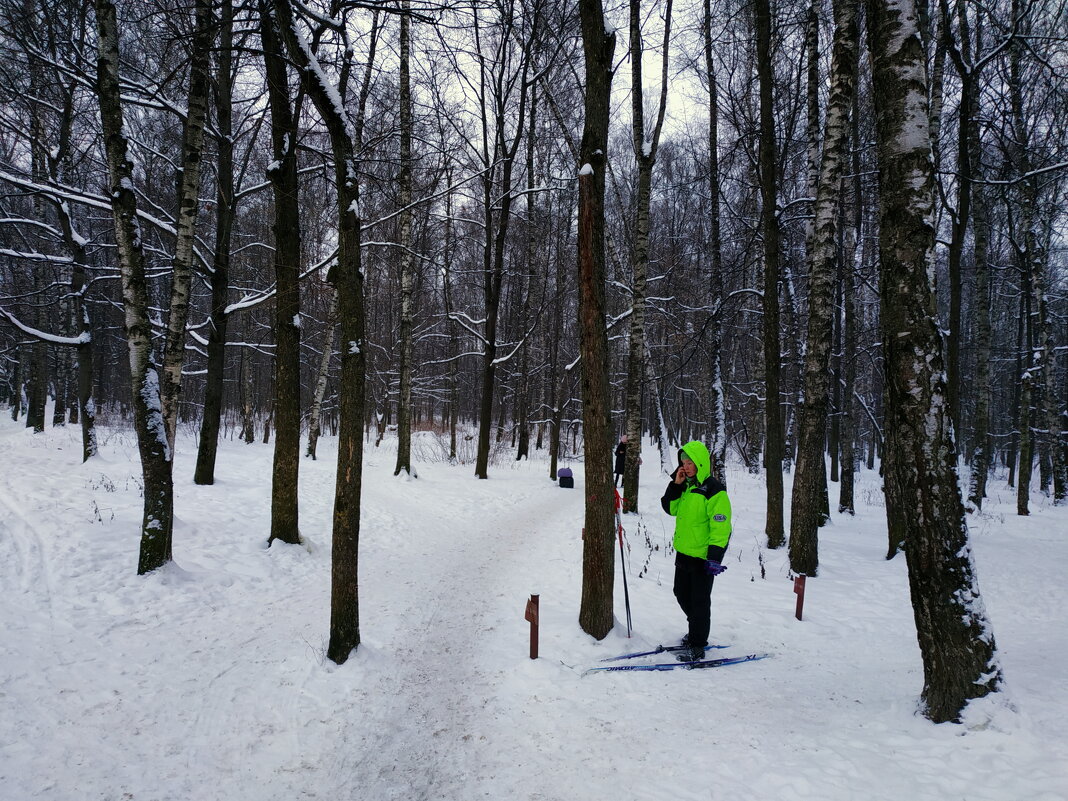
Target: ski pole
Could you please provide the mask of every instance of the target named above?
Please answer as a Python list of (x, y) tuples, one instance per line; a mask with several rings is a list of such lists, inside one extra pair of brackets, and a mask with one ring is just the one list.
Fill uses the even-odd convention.
[(621, 559), (621, 568), (623, 577), (628, 637), (631, 638), (632, 624), (630, 602), (623, 542), (623, 529), (621, 515), (621, 497), (617, 488), (614, 492), (615, 498), (615, 513), (617, 524), (617, 530)]

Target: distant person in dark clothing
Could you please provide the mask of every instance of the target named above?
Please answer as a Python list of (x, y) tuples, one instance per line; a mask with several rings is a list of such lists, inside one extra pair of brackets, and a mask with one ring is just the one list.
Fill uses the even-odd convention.
[(627, 436), (623, 435), (615, 451), (615, 461), (614, 465), (615, 481), (615, 486), (619, 486), (622, 477), (625, 469), (627, 445)]
[(682, 642), (692, 650), (683, 654), (694, 659), (700, 659), (708, 642), (710, 626), (710, 594), (715, 576), (725, 570), (722, 560), (728, 545), (731, 533), (731, 505), (724, 485), (710, 474), (710, 456), (706, 446), (699, 441), (690, 441), (679, 452), (680, 464), (660, 501), (664, 511), (676, 518), (673, 544), (676, 551), (676, 565), (673, 590), (676, 598), (687, 619), (688, 631)]

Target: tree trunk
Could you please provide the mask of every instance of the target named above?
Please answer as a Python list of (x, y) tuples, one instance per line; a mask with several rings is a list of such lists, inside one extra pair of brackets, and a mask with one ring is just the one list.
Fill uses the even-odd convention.
[(869, 48), (871, 52), (880, 186), (880, 240), (881, 316), (887, 390), (886, 427), (895, 434), (886, 447), (887, 470), (895, 474), (907, 504), (905, 544), (912, 601), (925, 676), (922, 698), (925, 715), (935, 722), (957, 720), (968, 701), (996, 690), (1001, 681), (993, 634), (979, 595), (958, 482), (952, 424), (947, 406), (941, 337), (933, 312), (933, 294), (927, 278), (934, 257), (934, 184), (929, 135), (925, 71), (913, 0), (868, 0)]
[[(298, 483), (300, 435), (300, 357), (299, 278), (301, 249), (300, 212), (296, 147), (299, 131), (291, 97), (287, 67), (273, 15), (265, 7), (261, 11), (261, 34), (267, 73), (268, 97), (271, 115), (271, 137), (274, 162), (268, 167), (268, 177), (272, 185), (275, 215), (273, 229), (275, 241), (274, 262), (276, 281), (275, 305), (274, 416), (275, 438), (272, 479), (271, 530), (268, 543), (278, 540), (292, 544), (300, 543), (298, 512)], [(292, 33), (282, 28), (283, 37)]]
[[(851, 118), (851, 175), (853, 220), (846, 232), (844, 257), (843, 296), (844, 301), (843, 320), (843, 347), (844, 377), (841, 434), (842, 447), (841, 456), (842, 465), (838, 509), (839, 513), (855, 514), (854, 502), (855, 476), (859, 469), (859, 457), (856, 450), (857, 443), (856, 402), (855, 398), (858, 349), (857, 286), (856, 278), (863, 263), (864, 242), (861, 168), (860, 156), (861, 144), (859, 132), (859, 93), (854, 82)], [(854, 59), (854, 67), (859, 68), (859, 60)]]
[[(632, 300), (629, 327), (629, 343), (625, 417), (627, 441), (623, 482), (626, 512), (636, 512), (639, 498), (639, 467), (642, 439), (642, 388), (646, 354), (645, 308), (649, 253), (650, 211), (652, 188), (652, 172), (655, 164), (666, 107), (669, 75), (668, 68), (672, 2), (667, 0), (664, 11), (665, 24), (658, 113), (651, 133), (647, 136), (645, 126), (642, 56), (643, 49), (640, 4), (639, 0), (630, 0), (630, 20), (632, 143), (638, 168), (632, 253)], [(656, 391), (651, 384), (648, 391)]]
[(329, 297), (329, 309), (324, 326), (324, 335), (323, 350), (318, 370), (312, 404), (310, 408), (308, 422), (308, 442), (306, 456), (316, 459), (316, 452), (317, 442), (321, 433), (322, 404), (324, 399), (329, 376), (329, 367), (335, 343), (335, 330), (338, 320), (338, 300), (336, 291), (332, 286), (327, 290)]
[[(452, 190), (446, 193), (446, 205), (442, 276), (444, 305), (447, 323), (450, 362), (449, 363), (449, 459), (454, 465), (457, 459), (457, 434), (459, 391), (458, 367), (459, 339), (456, 324), (452, 317), (451, 282), (451, 270), (453, 245), (452, 210)], [(452, 180), (452, 168), (447, 166), (445, 176), (446, 185), (451, 186)]]
[[(338, 207), (338, 261), (331, 274), (337, 288), (341, 323), (341, 370), (339, 390), (340, 417), (337, 478), (333, 520), (330, 640), (327, 649), (327, 658), (341, 665), (360, 644), (358, 566), (362, 478), (363, 432), (366, 381), (365, 316), (361, 254), (361, 235), (359, 169), (357, 154), (362, 144), (363, 119), (375, 55), (378, 26), (377, 11), (373, 17), (370, 50), (361, 90), (356, 122), (350, 127), (344, 109), (337, 106), (333, 99), (345, 93), (325, 84), (321, 67), (304, 37), (298, 37), (290, 0), (275, 0), (274, 4), (290, 57), (302, 74), (304, 87), (328, 129), (333, 153)], [(349, 72), (347, 63), (341, 74)]]
[(133, 166), (128, 154), (121, 107), (119, 76), (119, 35), (115, 5), (109, 0), (95, 0), (98, 37), (97, 86), (110, 184), (110, 194), (122, 280), (124, 328), (129, 350), (133, 413), (143, 476), (144, 510), (138, 572), (144, 574), (164, 565), (171, 559), (173, 518), (173, 495), (171, 454), (161, 411), (160, 380), (153, 353), (144, 260), (133, 180)]
[(777, 204), (776, 155), (773, 98), (773, 68), (771, 52), (772, 20), (770, 0), (756, 0), (755, 9), (757, 64), (760, 101), (760, 135), (759, 164), (762, 205), (761, 224), (763, 239), (764, 278), (763, 299), (763, 330), (765, 389), (765, 445), (764, 449), (767, 491), (766, 535), (769, 549), (781, 547), (784, 543), (783, 500), (783, 431), (780, 398), (780, 348), (779, 321), (780, 237)]
[(211, 279), (211, 306), (208, 335), (204, 409), (202, 418), (194, 483), (201, 485), (213, 485), (224, 396), (225, 348), (228, 324), (226, 309), (228, 301), (230, 252), (236, 208), (234, 178), (234, 149), (232, 136), (233, 0), (221, 0), (220, 43), (216, 73), (216, 123), (218, 134), (216, 220), (215, 249)]
[[(979, 127), (977, 119), (980, 112), (977, 82), (973, 80), (968, 87), (970, 91), (962, 97), (964, 112), (976, 122), (968, 126), (967, 146), (972, 174), (977, 182), (972, 187), (973, 233), (976, 280), (973, 306), (976, 360), (976, 402), (968, 501), (975, 510), (981, 510), (992, 459), (990, 436), (991, 410), (990, 364), (992, 339), (989, 249), (989, 218), (987, 194), (983, 181), (984, 175)], [(961, 23), (961, 44), (966, 48), (969, 41), (966, 4), (960, 3), (958, 7)], [(978, 28), (975, 55), (979, 56), (983, 50)]]
[[(838, 482), (840, 469), (841, 427), (842, 339), (843, 274), (844, 269), (842, 224), (838, 224), (835, 265), (834, 295), (832, 305), (832, 337), (830, 367), (829, 408), (827, 449), (830, 460), (829, 482)], [(843, 189), (840, 184), (837, 190), (839, 209), (839, 221), (844, 211), (842, 200)], [(830, 519), (829, 504), (825, 519), (820, 523), (821, 527)]]
[[(71, 281), (71, 328), (80, 336), (82, 343), (76, 348), (77, 392), (77, 407), (71, 410), (71, 422), (78, 420), (81, 426), (83, 463), (99, 452), (95, 429), (96, 409), (92, 395), (93, 381), (93, 361), (94, 345), (88, 305), (85, 301), (88, 284), (86, 269), (88, 258), (85, 250), (86, 240), (78, 233), (68, 203), (58, 202), (56, 209), (65, 244), (72, 257), (73, 265)], [(66, 139), (69, 135), (73, 114), (72, 104), (69, 100), (64, 109), (62, 138)], [(54, 164), (52, 178), (58, 182), (62, 179), (58, 164)]]
[(244, 344), (241, 348), (239, 384), (241, 391), (241, 405), (242, 421), (240, 438), (247, 444), (253, 444), (255, 440), (255, 422), (253, 392), (253, 376), (250, 361), (249, 348)]
[(710, 413), (709, 436), (709, 450), (712, 457), (712, 473), (725, 484), (726, 474), (725, 469), (727, 437), (722, 362), (723, 311), (724, 289), (720, 213), (720, 179), (718, 151), (718, 80), (712, 55), (711, 0), (704, 0), (703, 30), (706, 84), (709, 95), (708, 163), (709, 181), (709, 231), (710, 295), (714, 308), (709, 325), (709, 368), (710, 384), (708, 389)]
[(537, 127), (537, 86), (531, 88), (530, 110), (526, 142), (526, 166), (527, 184), (526, 207), (526, 225), (524, 239), (525, 252), (524, 287), (521, 295), (516, 299), (520, 301), (520, 332), (524, 339), (521, 348), (517, 425), (518, 431), (518, 440), (516, 460), (529, 459), (530, 441), (530, 421), (531, 369), (528, 331), (531, 308), (539, 305), (531, 293), (535, 278), (534, 264), (537, 258), (535, 238), (536, 200), (535, 151)]
[(196, 21), (193, 37), (186, 119), (183, 126), (182, 164), (178, 185), (176, 224), (176, 240), (169, 314), (164, 350), (161, 391), (163, 416), (170, 448), (174, 450), (186, 337), (186, 329), (192, 285), (192, 267), (198, 210), (202, 153), (210, 87), (209, 62), (213, 40), (214, 24), (211, 0), (195, 0)]
[(412, 386), (412, 364), (413, 350), (412, 333), (413, 311), (413, 268), (411, 250), (412, 211), (409, 207), (412, 200), (412, 116), (410, 73), (410, 33), (409, 0), (402, 0), (400, 18), (400, 63), (399, 68), (400, 134), (400, 167), (398, 177), (398, 200), (401, 210), (398, 224), (399, 234), (401, 297), (400, 330), (400, 374), (397, 413), (398, 435), (398, 450), (394, 476), (404, 471), (411, 476)]
[(809, 274), (809, 316), (804, 379), (804, 404), (801, 417), (798, 456), (791, 504), (790, 561), (793, 573), (816, 576), (818, 569), (818, 528), (822, 514), (822, 497), (826, 490), (823, 454), (828, 410), (829, 373), (832, 337), (840, 188), (849, 135), (849, 114), (852, 106), (857, 68), (858, 37), (855, 4), (849, 0), (837, 0), (834, 4), (835, 26), (830, 88), (813, 228), (812, 257)]
[[(29, 348), (30, 356), (27, 399), (26, 427), (31, 428), (37, 433), (44, 432), (49, 378), (49, 346), (43, 338), (37, 338)], [(44, 183), (46, 176), (46, 165), (47, 157), (44, 151), (45, 136), (40, 102), (36, 102), (43, 94), (44, 78), (40, 59), (33, 56), (30, 60), (30, 93), (32, 97), (30, 130), (31, 174), (35, 183)], [(40, 299), (46, 290), (48, 281), (45, 275), (45, 264), (32, 269), (32, 283), (35, 296)], [(34, 325), (40, 332), (48, 327), (46, 305), (39, 300), (34, 305)], [(34, 198), (35, 217), (39, 220), (45, 220), (44, 201), (39, 195)], [(27, 20), (32, 20), (36, 16), (32, 6), (25, 7)]]
[(610, 390), (608, 378), (608, 348), (605, 318), (605, 211), (604, 202), (612, 71), (615, 33), (607, 33), (601, 0), (578, 0), (586, 67), (584, 127), (580, 155), (577, 249), (578, 253), (580, 350), (581, 356), (586, 497), (583, 548), (583, 576), (579, 623), (583, 631), (599, 640), (608, 635), (613, 625), (614, 550), (612, 455), (610, 439)]

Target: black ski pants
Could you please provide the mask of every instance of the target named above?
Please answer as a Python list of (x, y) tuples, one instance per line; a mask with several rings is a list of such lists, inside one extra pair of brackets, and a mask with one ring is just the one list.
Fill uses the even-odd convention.
[[(686, 616), (688, 624), (687, 640), (693, 646), (707, 645), (710, 628), (710, 595), (715, 578), (707, 572), (707, 561), (680, 553), (676, 553), (676, 560), (673, 590), (680, 607)], [(725, 548), (710, 546), (710, 557), (714, 559), (722, 559)]]

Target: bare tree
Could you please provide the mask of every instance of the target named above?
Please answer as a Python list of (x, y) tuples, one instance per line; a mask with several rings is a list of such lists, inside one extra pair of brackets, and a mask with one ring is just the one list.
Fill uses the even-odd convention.
[(401, 278), (400, 355), (400, 380), (397, 410), (398, 438), (398, 452), (394, 475), (403, 471), (411, 475), (412, 371), (413, 262), (411, 251), (412, 227), (412, 112), (410, 68), (410, 17), (408, 0), (402, 0), (400, 18), (400, 64), (399, 68), (400, 120), (400, 167), (398, 178), (399, 204), (401, 208), (399, 226), (400, 272)]
[(146, 574), (171, 560), (173, 512), (172, 455), (162, 414), (159, 374), (152, 347), (152, 332), (148, 306), (142, 237), (133, 182), (133, 165), (128, 156), (128, 144), (123, 122), (119, 68), (119, 39), (116, 7), (110, 0), (95, 0), (98, 42), (97, 85), (109, 178), (111, 202), (123, 289), (124, 327), (129, 351), (133, 411), (144, 484), (144, 508), (138, 574)]
[(579, 319), (582, 372), (583, 424), (586, 493), (582, 593), (579, 621), (582, 630), (599, 640), (605, 638), (613, 626), (614, 544), (610, 427), (610, 399), (607, 366), (608, 347), (605, 320), (605, 251), (604, 244), (605, 210), (604, 203), (613, 54), (616, 41), (614, 33), (606, 31), (601, 0), (579, 0), (579, 10), (585, 57), (585, 120), (580, 150), (578, 229)]
[(823, 454), (826, 431), (833, 315), (835, 311), (833, 294), (837, 259), (836, 247), (838, 236), (841, 181), (849, 138), (849, 118), (855, 86), (858, 43), (856, 5), (850, 0), (838, 0), (834, 3), (835, 25), (830, 88), (817, 189), (812, 237), (812, 258), (809, 271), (809, 316), (804, 381), (804, 404), (801, 415), (798, 455), (791, 504), (790, 561), (793, 573), (816, 576), (818, 568), (817, 532), (826, 489)]
[(274, 233), (275, 239), (274, 261), (276, 280), (275, 303), (275, 398), (273, 413), (276, 432), (272, 476), (271, 543), (277, 539), (290, 544), (300, 543), (298, 509), (300, 352), (299, 285), (301, 242), (297, 163), (297, 119), (291, 96), (287, 66), (274, 13), (264, 1), (261, 5), (261, 38), (266, 67), (268, 96), (271, 114), (271, 138), (274, 160), (268, 169), (275, 205)]
[[(630, 33), (632, 144), (638, 169), (631, 254), (632, 279), (625, 417), (627, 440), (623, 485), (626, 511), (637, 512), (639, 468), (642, 440), (642, 392), (647, 348), (645, 315), (649, 253), (650, 210), (653, 168), (655, 164), (665, 117), (668, 95), (672, 2), (667, 0), (664, 10), (664, 31), (661, 60), (661, 81), (657, 114), (650, 132), (646, 132), (644, 105), (645, 95), (643, 84), (643, 49), (640, 0), (630, 0)], [(648, 390), (655, 393), (655, 384), (649, 384)]]
[[(274, 6), (289, 55), (301, 72), (304, 87), (327, 128), (333, 152), (338, 213), (338, 257), (330, 276), (337, 288), (341, 323), (341, 356), (339, 446), (333, 524), (330, 638), (326, 657), (341, 665), (360, 644), (358, 565), (362, 478), (363, 428), (366, 378), (364, 280), (361, 264), (361, 233), (359, 155), (363, 137), (363, 123), (375, 54), (378, 26), (377, 12), (372, 21), (371, 45), (353, 123), (342, 103), (355, 54), (345, 46), (340, 88), (330, 81), (294, 17), (291, 0), (274, 0)], [(345, 21), (339, 22), (336, 29), (344, 35)]]
[(773, 103), (772, 16), (770, 0), (756, 0), (755, 17), (760, 129), (759, 168), (761, 200), (761, 230), (763, 238), (763, 332), (765, 391), (765, 423), (764, 464), (766, 472), (767, 496), (766, 534), (769, 549), (784, 545), (783, 496), (783, 430), (780, 397), (780, 337), (779, 328), (780, 236), (777, 198), (775, 126)]
[(189, 86), (182, 142), (182, 158), (178, 184), (176, 239), (166, 340), (164, 345), (161, 393), (163, 414), (170, 448), (174, 450), (187, 333), (197, 217), (200, 205), (201, 161), (210, 87), (209, 74), (209, 61), (214, 25), (211, 1), (195, 0), (195, 24), (192, 41)]
[(912, 601), (925, 678), (922, 696), (925, 714), (935, 722), (957, 720), (969, 700), (997, 690), (1002, 680), (992, 631), (979, 595), (958, 481), (952, 424), (947, 403), (942, 340), (933, 312), (933, 294), (928, 279), (934, 248), (933, 207), (934, 199), (925, 69), (913, 0), (868, 0), (869, 49), (871, 53), (879, 164), (881, 316), (886, 363), (887, 428), (896, 432), (887, 442), (885, 467), (895, 480), (903, 503), (886, 506), (889, 514), (905, 514), (905, 546)]
[(215, 246), (211, 278), (211, 306), (209, 310), (205, 396), (194, 483), (204, 485), (213, 484), (224, 395), (225, 348), (228, 326), (227, 310), (233, 228), (236, 215), (234, 168), (233, 115), (234, 14), (232, 0), (221, 0), (215, 86), (217, 145)]
[(719, 103), (718, 79), (712, 44), (712, 11), (711, 0), (704, 0), (702, 27), (705, 65), (705, 82), (709, 97), (709, 115), (707, 141), (708, 156), (709, 208), (708, 231), (709, 269), (709, 286), (714, 308), (709, 320), (709, 406), (711, 414), (708, 433), (709, 451), (712, 457), (712, 473), (724, 484), (727, 443), (727, 432), (722, 360), (723, 317), (725, 308), (723, 262), (720, 210)]

